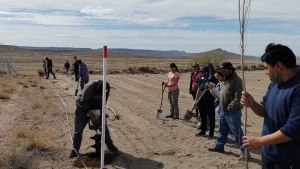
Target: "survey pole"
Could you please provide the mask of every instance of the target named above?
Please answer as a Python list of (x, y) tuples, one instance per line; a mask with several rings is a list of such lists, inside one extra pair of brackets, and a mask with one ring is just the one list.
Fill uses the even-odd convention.
[(106, 121), (106, 87), (107, 65), (107, 46), (103, 46), (103, 82), (102, 99), (102, 122), (101, 139), (101, 164), (100, 169), (103, 169), (104, 167), (104, 162), (105, 158), (104, 157), (105, 139), (105, 133), (106, 127), (105, 129), (106, 123), (105, 125)]

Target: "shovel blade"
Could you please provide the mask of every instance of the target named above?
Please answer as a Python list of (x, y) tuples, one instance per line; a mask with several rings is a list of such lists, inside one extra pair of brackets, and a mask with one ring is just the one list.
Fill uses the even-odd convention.
[(161, 119), (162, 114), (162, 110), (160, 109), (158, 109), (157, 112), (157, 117), (156, 115), (157, 119)]

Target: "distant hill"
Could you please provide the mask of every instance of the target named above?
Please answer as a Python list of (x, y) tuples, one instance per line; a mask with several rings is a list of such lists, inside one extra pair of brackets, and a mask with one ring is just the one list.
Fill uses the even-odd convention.
[(20, 48), (23, 48), (29, 50), (43, 52), (50, 52), (57, 53), (72, 52), (76, 52), (80, 51), (81, 52), (86, 51), (90, 51), (93, 49), (89, 48), (79, 48), (63, 47), (33, 47), (23, 46)]
[[(168, 51), (152, 50), (133, 49), (113, 48), (108, 50), (110, 51), (109, 52), (117, 54), (127, 54), (137, 56), (142, 56), (161, 57), (184, 57), (192, 55), (192, 54), (181, 51), (172, 50)], [(34, 51), (45, 52), (63, 53), (68, 52), (91, 52), (100, 51), (100, 53), (102, 49), (81, 48), (59, 47), (31, 47), (23, 46), (22, 48)]]
[[(212, 50), (204, 52), (198, 53), (188, 53), (183, 51), (171, 50), (168, 51), (154, 50), (132, 49), (118, 48), (113, 48), (109, 49), (110, 54), (119, 55), (135, 56), (148, 57), (174, 57), (197, 58), (203, 58), (207, 57), (222, 58), (227, 59), (236, 58), (240, 57), (240, 55), (235, 53), (229, 52), (225, 50), (219, 48)], [(92, 54), (102, 53), (102, 49), (81, 48), (61, 47), (40, 47), (22, 46), (22, 47), (6, 45), (0, 45), (0, 52), (16, 52), (20, 53), (29, 52), (35, 52), (42, 53), (40, 52), (59, 53), (61, 54), (66, 53), (74, 54), (78, 53), (85, 54), (89, 55)], [(246, 56), (246, 58), (255, 58), (252, 56)]]
[(24, 49), (25, 48), (15, 46), (7, 45), (0, 45), (0, 51), (1, 53), (10, 52), (21, 52), (19, 53), (24, 52), (28, 52), (28, 50)]
[(135, 55), (140, 56), (145, 56), (162, 57), (185, 57), (193, 55), (191, 53), (187, 53), (183, 51), (171, 50), (167, 51), (155, 50), (151, 50), (133, 49), (112, 49), (109, 51), (116, 53), (123, 53)]
[[(205, 57), (222, 57), (228, 59), (232, 59), (241, 57), (240, 56), (240, 54), (238, 54), (230, 52), (227, 51), (219, 48), (216, 49), (200, 53), (197, 53), (190, 56), (191, 57), (198, 57), (196, 58)], [(244, 56), (247, 58), (255, 58), (252, 56)]]

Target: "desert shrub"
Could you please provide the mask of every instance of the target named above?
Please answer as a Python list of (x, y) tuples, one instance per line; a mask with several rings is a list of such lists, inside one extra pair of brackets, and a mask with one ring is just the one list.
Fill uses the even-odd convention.
[(22, 148), (18, 148), (16, 149), (2, 149), (1, 153), (0, 154), (0, 168), (11, 169), (31, 169), (36, 168), (31, 159), (30, 161), (30, 154), (23, 149)]
[(42, 70), (38, 70), (38, 74), (40, 77), (44, 77), (45, 75), (44, 71)]
[(3, 92), (8, 93), (12, 93), (16, 90), (16, 86), (12, 83), (6, 83), (1, 86), (3, 86), (2, 91)]
[(46, 129), (41, 133), (38, 132), (38, 130), (31, 126), (24, 126), (21, 128), (17, 128), (16, 131), (15, 138), (14, 136), (12, 142), (19, 146), (20, 146), (29, 151), (33, 150), (46, 151), (50, 149), (51, 147), (50, 139), (52, 134), (53, 134), (51, 130), (49, 128), (48, 130)]
[(1, 92), (0, 93), (0, 99), (3, 100), (7, 100), (11, 98), (11, 95), (9, 93)]

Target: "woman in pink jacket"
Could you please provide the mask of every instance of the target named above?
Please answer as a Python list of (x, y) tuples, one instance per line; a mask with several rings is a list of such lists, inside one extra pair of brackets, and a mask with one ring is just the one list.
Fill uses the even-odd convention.
[(180, 78), (180, 74), (178, 69), (175, 63), (171, 63), (170, 66), (170, 71), (168, 74), (168, 80), (164, 83), (165, 87), (167, 87), (169, 91), (168, 93), (168, 97), (171, 107), (170, 111), (170, 115), (166, 116), (166, 118), (180, 119), (179, 118), (179, 108), (178, 103), (179, 93), (178, 82)]

